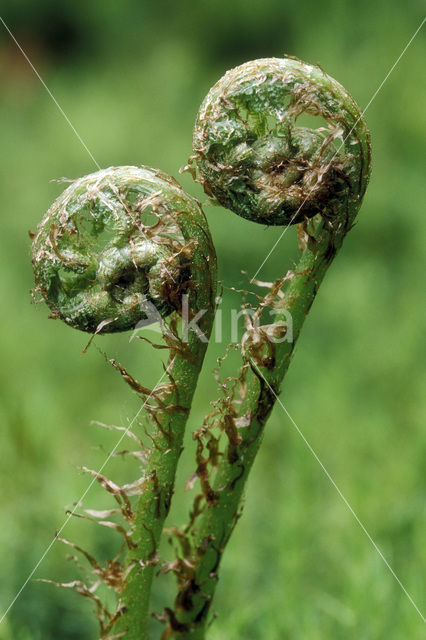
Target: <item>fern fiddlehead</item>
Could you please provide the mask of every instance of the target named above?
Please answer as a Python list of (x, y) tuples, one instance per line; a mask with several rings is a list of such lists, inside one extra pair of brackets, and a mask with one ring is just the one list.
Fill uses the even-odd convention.
[(75, 328), (92, 333), (102, 333), (129, 330), (146, 318), (144, 303), (151, 302), (162, 317), (169, 315), (175, 307), (170, 297), (182, 280), (181, 259), (175, 258), (186, 242), (176, 216), (171, 215), (164, 200), (166, 187), (171, 195), (177, 186), (166, 176), (145, 168), (129, 167), (116, 167), (92, 174), (76, 181), (57, 199), (41, 223), (33, 243), (33, 263), (37, 290), (49, 305), (53, 317), (58, 317)]
[[(210, 486), (210, 492), (203, 491), (203, 507), (197, 496), (191, 522), (184, 530), (188, 538), (183, 560), (190, 570), (178, 573), (178, 594), (173, 612), (169, 614), (169, 637), (200, 640), (205, 637), (206, 623), (215, 589), (221, 557), (237, 520), (244, 486), (260, 444), (264, 426), (278, 395), (302, 326), (326, 272), (354, 221), (368, 183), (370, 168), (369, 134), (357, 105), (345, 89), (320, 68), (289, 58), (271, 58), (249, 62), (228, 72), (211, 90), (200, 108), (194, 131), (194, 159), (206, 193), (242, 217), (267, 225), (289, 225), (297, 222), (301, 256), (297, 267), (275, 282), (257, 310), (242, 341), (242, 365), (238, 376), (223, 384), (224, 394), (215, 413), (207, 417), (198, 438), (205, 453), (215, 448), (215, 456), (206, 453), (201, 486)], [(303, 114), (321, 118), (325, 126), (314, 128), (301, 126)], [(222, 456), (217, 456), (217, 443), (220, 433), (226, 433), (226, 448)], [(292, 321), (292, 336), (287, 336), (290, 316)], [(273, 310), (273, 325), (268, 313)]]
[(188, 321), (201, 312), (197, 326), (204, 336), (189, 328), (185, 342), (179, 337), (175, 322), (165, 336), (170, 351), (165, 376), (167, 380), (151, 391), (136, 382), (121, 365), (114, 363), (130, 386), (140, 394), (153, 426), (151, 435), (152, 445), (149, 449), (143, 474), (136, 484), (140, 489), (138, 502), (134, 513), (127, 502), (124, 512), (128, 528), (126, 539), (128, 550), (127, 558), (115, 579), (119, 607), (114, 613), (100, 616), (102, 639), (111, 635), (111, 629), (128, 638), (146, 638), (151, 584), (156, 562), (157, 547), (171, 500), (177, 463), (181, 452), (184, 430), (213, 322), (216, 285), (216, 258), (207, 223), (198, 202), (185, 193), (174, 179), (162, 172), (145, 167), (111, 167), (73, 182), (55, 202), (45, 216), (33, 241), (33, 264), (37, 291), (49, 305), (52, 317), (61, 319), (72, 327), (94, 334), (132, 329), (141, 321), (147, 322), (169, 317), (176, 320), (182, 313), (183, 295), (187, 296)]
[[(206, 193), (215, 197), (219, 203), (245, 218), (267, 225), (285, 225), (302, 221), (318, 213), (329, 216), (340, 212), (344, 192), (350, 188), (353, 195), (363, 193), (366, 179), (364, 149), (353, 149), (363, 125), (357, 106), (343, 87), (319, 68), (288, 58), (280, 59), (272, 58), (252, 61), (231, 70), (211, 89), (200, 108), (194, 130), (193, 141), (194, 158)], [(304, 115), (322, 117), (325, 126), (309, 127), (299, 125), (298, 120)], [(355, 184), (360, 179), (365, 179), (363, 184)]]

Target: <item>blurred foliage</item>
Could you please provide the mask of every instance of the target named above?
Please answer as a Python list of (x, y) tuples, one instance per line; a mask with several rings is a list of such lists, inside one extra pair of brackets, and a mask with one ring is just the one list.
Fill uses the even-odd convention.
[[(325, 281), (305, 327), (281, 399), (421, 609), (425, 603), (425, 452), (422, 350), (422, 250), (426, 221), (420, 210), (425, 198), (423, 154), (426, 128), (422, 79), (426, 49), (423, 29), (367, 111), (374, 153), (373, 175), (358, 221)], [(192, 125), (200, 101), (226, 69), (249, 59), (287, 53), (320, 65), (349, 89), (361, 106), (365, 106), (422, 19), (420, 1), (365, 2), (265, 0), (261, 3), (221, 0), (67, 2), (18, 0), (4, 4), (1, 13), (101, 166), (145, 163), (176, 175), (190, 153)], [(52, 179), (84, 175), (96, 167), (2, 26), (0, 24), (0, 197), (2, 216), (0, 284), (4, 302), (0, 322), (1, 514), (1, 607), (4, 611), (66, 518), (63, 510), (86, 490), (90, 479), (79, 471), (80, 464), (98, 469), (117, 437), (88, 425), (92, 419), (125, 425), (139, 405), (94, 346), (81, 358), (86, 337), (48, 319), (46, 308), (31, 306), (29, 292), (32, 282), (28, 229), (33, 229), (63, 186)], [(248, 488), (245, 510), (224, 560), (216, 603), (220, 615), (210, 629), (210, 640), (317, 639), (421, 639), (424, 624), (279, 406), (273, 413)], [(91, 606), (73, 593), (31, 580), (0, 627), (0, 640), (86, 640), (97, 637)], [(257, 227), (224, 210), (208, 206), (207, 213), (218, 252), (221, 279), (226, 287), (245, 285), (242, 269), (254, 274), (282, 230)], [(121, 361), (146, 384), (155, 383), (161, 364), (143, 344), (126, 336), (99, 338), (96, 344)], [(63, 534), (102, 557), (113, 554), (118, 544), (113, 534), (77, 520), (69, 523)], [(216, 392), (211, 372), (225, 345), (212, 343), (187, 430), (196, 429)], [(291, 267), (296, 233), (288, 231), (261, 271), (260, 278), (271, 281)], [(189, 432), (169, 523), (184, 519), (191, 499), (181, 491), (195, 464)], [(68, 550), (55, 543), (35, 575), (63, 581), (75, 578), (75, 568), (64, 559)], [(172, 587), (171, 578), (161, 577), (156, 584), (153, 601), (158, 610)], [(107, 500), (95, 486), (85, 498), (85, 507), (100, 508)], [(127, 477), (123, 460), (113, 460), (106, 471), (118, 479)], [(223, 317), (239, 302), (235, 293), (224, 289)], [(205, 199), (186, 174), (179, 179), (188, 191)], [(153, 621), (152, 637), (160, 637), (160, 627)]]

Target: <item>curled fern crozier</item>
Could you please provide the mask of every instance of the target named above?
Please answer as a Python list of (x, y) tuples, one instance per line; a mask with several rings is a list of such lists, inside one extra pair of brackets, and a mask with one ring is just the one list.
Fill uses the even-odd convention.
[(60, 318), (73, 327), (91, 333), (105, 333), (131, 329), (139, 322), (148, 320), (147, 309), (155, 309), (162, 318), (180, 308), (180, 299), (189, 283), (190, 275), (185, 265), (188, 261), (193, 226), (206, 224), (198, 203), (181, 189), (174, 179), (160, 171), (147, 167), (109, 167), (74, 181), (51, 206), (41, 223), (33, 242), (33, 265), (37, 290), (49, 305), (52, 317)]
[(227, 72), (210, 90), (200, 108), (194, 129), (193, 142), (194, 156), (205, 192), (221, 204), (244, 218), (267, 225), (290, 225), (319, 214), (332, 218), (341, 210), (342, 200), (362, 198), (366, 185), (368, 158), (363, 157), (366, 129), (356, 103), (345, 89), (319, 67), (291, 58), (266, 58), (248, 62)]

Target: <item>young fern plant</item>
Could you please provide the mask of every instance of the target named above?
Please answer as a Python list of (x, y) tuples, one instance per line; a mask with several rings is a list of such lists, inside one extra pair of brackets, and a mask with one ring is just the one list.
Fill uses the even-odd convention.
[[(326, 272), (354, 222), (367, 186), (370, 170), (370, 150), (369, 133), (356, 103), (343, 87), (320, 68), (289, 58), (270, 58), (249, 62), (226, 73), (209, 92), (199, 111), (194, 130), (192, 159), (196, 164), (199, 178), (207, 194), (242, 217), (264, 225), (298, 225), (300, 260), (294, 270), (284, 270), (252, 316), (247, 316), (247, 330), (241, 342), (241, 367), (238, 374), (220, 383), (221, 396), (197, 433), (197, 471), (204, 492), (195, 499), (190, 523), (179, 532), (186, 537), (177, 574), (178, 592), (174, 607), (168, 611), (169, 637), (196, 640), (205, 639), (208, 616), (218, 578), (218, 570), (222, 555), (239, 516), (244, 486), (261, 442), (265, 424), (277, 399), (299, 334)], [(304, 127), (299, 119), (304, 114), (320, 117), (325, 126), (317, 128)], [(226, 449), (220, 453), (219, 438), (222, 433), (226, 436)]]
[[(170, 530), (179, 543), (176, 559), (161, 568), (176, 573), (177, 597), (162, 613), (166, 627), (162, 638), (201, 640), (205, 638), (222, 555), (239, 516), (245, 484), (261, 442), (264, 427), (280, 391), (299, 333), (327, 270), (353, 224), (367, 186), (370, 169), (370, 137), (357, 105), (345, 89), (318, 67), (291, 58), (254, 60), (228, 72), (209, 92), (200, 109), (194, 130), (192, 163), (187, 167), (212, 199), (241, 216), (264, 225), (298, 225), (300, 260), (295, 269), (284, 269), (252, 315), (247, 314), (247, 329), (240, 344), (241, 364), (235, 375), (220, 382), (220, 396), (193, 437), (196, 441), (196, 472), (202, 490), (195, 498), (188, 525)], [(151, 426), (152, 446), (143, 451), (144, 475), (130, 486), (119, 487), (94, 471), (90, 472), (117, 500), (126, 528), (121, 527), (128, 553), (124, 561), (113, 561), (103, 568), (86, 554), (98, 577), (117, 590), (118, 608), (111, 613), (95, 598), (102, 639), (124, 637), (130, 640), (146, 640), (152, 579), (158, 561), (158, 546), (169, 507), (188, 414), (213, 321), (216, 291), (216, 257), (207, 224), (198, 202), (186, 194), (171, 177), (146, 167), (119, 167), (97, 172), (71, 184), (48, 211), (32, 243), (36, 289), (51, 307), (51, 315), (74, 327), (93, 334), (129, 330), (152, 319), (152, 308), (163, 320), (163, 337), (170, 353), (163, 381), (151, 391), (136, 381), (119, 363), (112, 361), (130, 387), (141, 395)], [(187, 307), (194, 324), (183, 338), (178, 319)], [(323, 127), (303, 127), (303, 116), (317, 116)], [(96, 591), (78, 584), (83, 596)], [(139, 493), (136, 507), (128, 495)]]
[[(54, 203), (45, 216), (33, 241), (33, 264), (37, 291), (49, 305), (52, 317), (61, 319), (72, 327), (94, 334), (128, 330), (159, 319), (170, 319), (162, 334), (170, 353), (162, 380), (152, 391), (140, 384), (117, 361), (111, 361), (132, 389), (140, 395), (152, 427), (150, 434), (151, 445), (148, 449), (136, 438), (143, 450), (139, 452), (144, 463), (142, 477), (127, 487), (119, 487), (95, 471), (90, 471), (116, 499), (127, 528), (113, 527), (124, 535), (127, 551), (124, 564), (115, 560), (103, 569), (92, 559), (95, 576), (117, 591), (118, 603), (116, 611), (110, 613), (94, 595), (101, 627), (101, 638), (108, 638), (114, 626), (114, 637), (146, 638), (151, 586), (159, 541), (171, 501), (177, 464), (182, 450), (184, 430), (213, 322), (216, 290), (216, 257), (206, 219), (197, 201), (184, 192), (175, 180), (162, 172), (145, 167), (112, 167), (74, 181)], [(177, 320), (184, 310), (188, 317), (186, 340), (179, 336)], [(90, 595), (90, 588), (78, 583), (71, 583), (84, 595)], [(200, 313), (196, 331), (191, 328), (191, 320)], [(129, 496), (140, 494), (135, 509)]]

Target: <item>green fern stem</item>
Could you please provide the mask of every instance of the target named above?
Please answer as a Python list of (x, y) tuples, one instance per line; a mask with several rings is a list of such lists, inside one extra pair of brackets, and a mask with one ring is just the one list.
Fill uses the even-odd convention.
[[(134, 514), (124, 493), (125, 503), (130, 507), (124, 510), (129, 527), (126, 539), (129, 550), (117, 584), (118, 608), (115, 614), (101, 622), (101, 637), (122, 634), (130, 640), (147, 638), (150, 593), (154, 569), (157, 562), (157, 548), (171, 500), (177, 464), (182, 450), (184, 430), (213, 322), (216, 290), (216, 258), (207, 223), (199, 203), (184, 192), (175, 180), (162, 172), (145, 167), (111, 167), (76, 181), (56, 200), (41, 223), (33, 242), (33, 262), (37, 290), (51, 308), (51, 317), (61, 319), (75, 328), (94, 334), (133, 329), (139, 325), (169, 318), (168, 325), (163, 324), (163, 337), (169, 349), (169, 357), (164, 376), (166, 380), (151, 391), (140, 384), (118, 363), (111, 361), (132, 389), (139, 393), (151, 425), (151, 445), (146, 452), (147, 460), (140, 483), (140, 496)], [(197, 323), (188, 327), (187, 336), (179, 335), (178, 326), (186, 308), (189, 323), (201, 313)]]
[[(356, 104), (344, 88), (319, 68), (291, 59), (265, 59), (248, 63), (229, 72), (211, 90), (201, 107), (194, 132), (194, 157), (206, 192), (241, 216), (263, 224), (291, 224), (298, 221), (298, 232), (302, 254), (297, 267), (274, 285), (256, 313), (258, 322), (249, 327), (242, 341), (242, 365), (237, 386), (222, 403), (222, 414), (218, 418), (218, 427), (229, 436), (225, 453), (211, 463), (211, 490), (204, 493), (204, 507), (188, 528), (189, 550), (184, 559), (190, 569), (178, 577), (178, 594), (173, 611), (169, 611), (169, 637), (190, 640), (205, 639), (207, 620), (216, 586), (220, 561), (238, 518), (245, 484), (260, 445), (265, 424), (277, 398), (301, 329), (323, 279), (357, 214), (369, 179), (370, 165), (369, 134)], [(298, 126), (297, 119), (304, 113), (323, 117), (327, 126), (318, 130)], [(289, 327), (289, 317), (292, 323), (292, 340), (284, 340)], [(272, 308), (274, 312), (273, 324), (266, 324), (266, 318)]]

